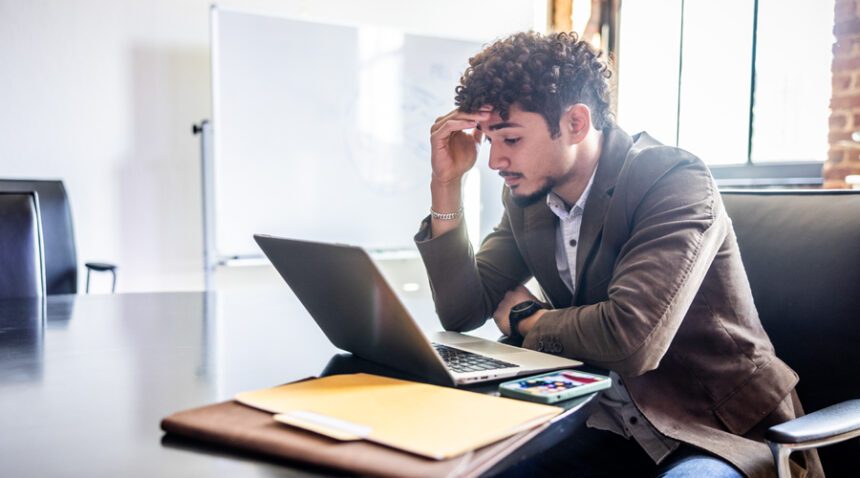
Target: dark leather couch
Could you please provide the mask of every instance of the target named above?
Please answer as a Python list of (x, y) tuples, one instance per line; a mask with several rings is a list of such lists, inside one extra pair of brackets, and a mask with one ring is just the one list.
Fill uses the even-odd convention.
[(860, 476), (860, 439), (856, 438), (860, 425), (860, 365), (860, 191), (744, 191), (722, 191), (724, 203), (733, 223), (759, 314), (779, 356), (799, 374), (798, 393), (807, 413), (849, 400), (854, 400), (823, 413), (812, 414), (803, 421), (789, 423), (771, 430), (770, 439), (791, 447), (807, 442), (824, 441), (831, 436), (856, 437), (818, 450), (827, 477)]

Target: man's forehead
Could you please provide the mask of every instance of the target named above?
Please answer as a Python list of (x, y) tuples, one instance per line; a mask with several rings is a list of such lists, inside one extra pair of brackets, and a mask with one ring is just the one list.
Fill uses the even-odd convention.
[(531, 119), (530, 116), (523, 111), (516, 105), (512, 105), (508, 110), (507, 119), (503, 118), (498, 110), (493, 110), (487, 120), (479, 122), (477, 128), (483, 132), (490, 132), (508, 128), (526, 127)]

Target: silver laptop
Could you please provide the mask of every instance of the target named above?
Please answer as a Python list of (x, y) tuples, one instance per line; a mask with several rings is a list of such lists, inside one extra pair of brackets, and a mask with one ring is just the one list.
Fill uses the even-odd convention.
[(427, 338), (383, 277), (367, 253), (359, 247), (294, 240), (262, 235), (254, 235), (257, 243), (329, 339), (334, 345), (355, 355), (441, 384), (464, 384), (495, 380), (557, 369), (577, 367), (581, 362), (508, 345), (456, 332), (438, 332)]

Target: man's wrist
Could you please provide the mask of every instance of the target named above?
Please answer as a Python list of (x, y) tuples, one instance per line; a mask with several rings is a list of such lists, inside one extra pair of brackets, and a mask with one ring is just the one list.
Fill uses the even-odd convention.
[(530, 316), (520, 321), (517, 325), (517, 330), (521, 336), (525, 337), (532, 329), (540, 318), (547, 310), (545, 309), (540, 309)]
[(516, 341), (523, 340), (526, 335), (533, 325), (533, 322), (537, 320), (535, 316), (543, 310), (544, 305), (535, 300), (528, 300), (512, 306), (508, 314), (508, 323), (510, 331), (509, 337)]
[(437, 212), (432, 208), (430, 209), (431, 217), (436, 220), (446, 221), (450, 221), (457, 220), (462, 216), (464, 211), (461, 205), (456, 211), (450, 212)]
[(462, 183), (460, 179), (448, 181), (442, 181), (435, 178), (431, 180), (431, 193), (433, 209), (442, 212), (448, 212), (447, 209), (455, 210), (460, 207), (462, 195)]
[(459, 178), (454, 180), (446, 181), (442, 181), (435, 177), (431, 178), (431, 211), (436, 212), (432, 216), (431, 237), (438, 237), (453, 229), (461, 222), (462, 216), (462, 193), (461, 182)]
[(434, 173), (431, 173), (431, 185), (442, 187), (458, 187), (462, 184), (462, 180), (463, 176), (455, 176), (447, 178), (440, 177)]
[(431, 179), (431, 192), (450, 193), (455, 191), (458, 195), (462, 188), (462, 178), (458, 178), (446, 180), (442, 180), (434, 176)]

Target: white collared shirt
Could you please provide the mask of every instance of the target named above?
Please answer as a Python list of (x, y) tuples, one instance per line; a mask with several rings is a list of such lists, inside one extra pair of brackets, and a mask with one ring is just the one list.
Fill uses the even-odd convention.
[(584, 210), (596, 172), (596, 168), (577, 202), (568, 210), (564, 202), (554, 191), (549, 193), (546, 200), (549, 208), (560, 220), (556, 229), (556, 242), (555, 257), (559, 276), (573, 295), (575, 290), (576, 264), (577, 249)]

